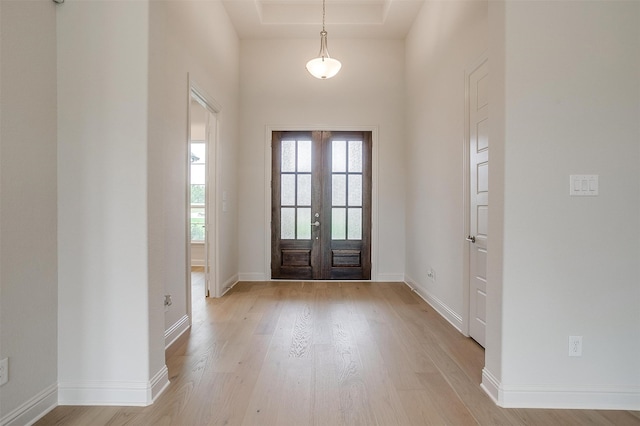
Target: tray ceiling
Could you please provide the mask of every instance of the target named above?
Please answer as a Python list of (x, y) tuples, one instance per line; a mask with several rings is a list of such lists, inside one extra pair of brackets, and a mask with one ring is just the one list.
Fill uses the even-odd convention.
[[(224, 6), (241, 39), (282, 38), (318, 38), (322, 23), (322, 0), (222, 0)], [(401, 39), (405, 37), (424, 0), (327, 0), (326, 5), (326, 28), (331, 38), (362, 38)]]

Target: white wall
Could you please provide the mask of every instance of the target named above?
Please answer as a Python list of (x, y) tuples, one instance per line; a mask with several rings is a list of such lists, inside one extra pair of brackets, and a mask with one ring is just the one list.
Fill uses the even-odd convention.
[[(0, 227), (0, 358), (9, 357), (9, 382), (0, 389), (0, 425), (12, 421), (22, 425), (56, 402), (57, 362), (57, 307), (56, 140), (56, 31), (55, 4), (48, 2), (4, 1), (0, 2), (0, 44), (1, 55), (0, 78), (1, 200)], [(38, 409), (24, 411), (19, 407), (30, 402), (40, 405)]]
[(377, 265), (378, 278), (384, 280), (402, 280), (404, 265), (404, 192), (403, 184), (404, 136), (403, 122), (404, 106), (404, 49), (402, 40), (354, 40), (330, 39), (330, 53), (344, 64), (339, 74), (332, 79), (323, 81), (311, 77), (304, 68), (307, 61), (316, 55), (319, 47), (319, 39), (300, 40), (243, 40), (241, 44), (241, 95), (242, 115), (241, 130), (242, 144), (239, 161), (240, 205), (239, 250), (241, 279), (270, 279), (269, 263), (264, 261), (271, 251), (264, 240), (267, 230), (265, 207), (270, 201), (265, 198), (265, 165), (266, 127), (293, 126), (327, 130), (333, 127), (344, 128), (350, 126), (377, 126), (379, 138), (377, 156), (380, 160), (373, 166), (378, 168), (378, 197), (377, 228), (377, 243), (379, 254)]
[(205, 252), (203, 243), (191, 243), (191, 266), (205, 266)]
[(147, 2), (95, 2), (67, 2), (58, 11), (58, 151), (59, 307), (59, 390), (61, 404), (147, 404), (151, 379), (164, 368), (163, 353), (159, 362), (151, 357), (152, 348), (162, 347), (162, 336), (153, 328), (154, 313), (162, 312), (162, 297), (150, 297), (148, 253), (149, 243), (147, 209), (148, 74), (149, 7)]
[[(181, 184), (186, 160), (177, 165), (169, 138), (186, 141), (187, 71), (223, 106), (221, 132), (221, 164), (234, 163), (237, 125), (238, 42), (219, 3), (199, 7), (197, 2), (185, 3), (171, 23), (156, 12), (168, 6), (157, 2), (150, 12), (147, 3), (69, 2), (60, 9), (57, 42), (59, 48), (58, 153), (56, 149), (56, 22), (53, 2), (2, 2), (2, 100), (5, 113), (2, 118), (2, 193), (2, 356), (11, 358), (11, 380), (2, 390), (2, 420), (22, 421), (31, 413), (14, 410), (25, 402), (32, 410), (49, 408), (35, 405), (55, 401), (57, 363), (62, 403), (146, 403), (155, 393), (163, 375), (165, 322), (161, 296), (169, 289), (182, 298), (181, 314), (186, 313), (184, 244), (186, 232), (184, 210), (176, 222), (169, 206), (176, 206), (175, 199), (184, 199), (186, 186)], [(221, 217), (221, 278), (233, 280), (237, 276), (236, 205), (237, 190), (234, 168), (222, 167), (219, 178), (228, 195), (229, 212)], [(161, 51), (160, 68), (148, 71), (149, 32), (172, 24), (171, 48), (152, 44), (152, 52)], [(177, 70), (165, 66), (175, 60), (189, 68)], [(56, 259), (56, 226), (59, 231), (59, 265)], [(214, 27), (203, 12), (220, 19)], [(135, 399), (124, 395), (134, 384)], [(56, 185), (56, 153), (60, 171)], [(207, 28), (216, 28), (214, 36), (205, 33)], [(56, 201), (61, 212), (56, 224)], [(56, 286), (58, 265), (61, 288)], [(173, 187), (171, 176), (180, 176)], [(153, 99), (148, 94), (148, 89), (155, 90)], [(31, 173), (22, 173), (26, 163)]]
[[(220, 279), (235, 282), (237, 275), (236, 173), (234, 168), (237, 134), (238, 41), (220, 2), (71, 2), (60, 9), (58, 43), (59, 48), (60, 174), (60, 220), (61, 294), (60, 382), (62, 404), (91, 402), (132, 404), (147, 403), (161, 388), (167, 372), (164, 363), (164, 346), (188, 326), (187, 245), (187, 193), (189, 76), (221, 107), (218, 181), (228, 195), (227, 212), (220, 212)], [(133, 386), (150, 394), (145, 401), (136, 400), (124, 391)], [(163, 304), (163, 294), (171, 294), (174, 302), (166, 313)], [(99, 391), (87, 391), (88, 383)]]
[[(463, 158), (465, 95), (465, 69), (478, 59), (488, 47), (487, 34), (487, 3), (478, 1), (426, 2), (418, 15), (406, 42), (407, 107), (406, 120), (407, 137), (405, 158), (406, 164), (406, 279), (448, 319), (460, 329), (462, 323), (466, 285), (463, 281), (464, 255), (468, 243), (464, 242), (463, 201)], [(428, 268), (434, 268), (436, 281), (427, 278)]]
[[(491, 109), (504, 119), (491, 140), (492, 149), (503, 161), (491, 165), (492, 171), (504, 176), (504, 186), (499, 200), (491, 199), (491, 209), (499, 209), (503, 223), (491, 222), (490, 232), (500, 226), (502, 259), (489, 258), (489, 299), (497, 286), (501, 301), (490, 302), (499, 310), (488, 322), (492, 330), (486, 351), (487, 365), (483, 381), (503, 406), (548, 406), (640, 409), (640, 166), (640, 2), (497, 2), (491, 5), (492, 35), (491, 77), (500, 76), (502, 83), (493, 87)], [(568, 197), (569, 174), (599, 174), (600, 196), (593, 198)], [(579, 358), (568, 358), (568, 335), (583, 336), (583, 355)]]
[[(218, 276), (221, 283), (234, 284), (238, 275), (237, 210), (238, 193), (236, 163), (238, 145), (239, 85), (239, 42), (221, 2), (183, 1), (160, 1), (151, 3), (151, 52), (149, 150), (150, 159), (149, 180), (149, 195), (151, 240), (150, 273), (152, 283), (159, 283), (164, 292), (172, 295), (173, 303), (164, 320), (165, 331), (184, 323), (190, 301), (187, 296), (186, 279), (188, 272), (186, 254), (187, 232), (187, 199), (188, 129), (189, 77), (222, 109), (218, 115), (219, 135), (217, 179), (219, 187), (218, 202), (220, 210), (211, 212), (219, 218), (219, 261)], [(227, 193), (227, 211), (222, 211), (222, 190)], [(173, 338), (167, 334), (168, 343)]]

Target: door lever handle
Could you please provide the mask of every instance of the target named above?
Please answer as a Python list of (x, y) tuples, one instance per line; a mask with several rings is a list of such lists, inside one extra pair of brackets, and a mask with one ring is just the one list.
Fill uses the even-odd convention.
[(316, 227), (320, 226), (320, 222), (318, 221), (314, 221), (316, 222), (311, 223), (311, 225)]
[(470, 236), (466, 237), (466, 241), (468, 241), (472, 243), (475, 243), (476, 239), (475, 236), (468, 235)]

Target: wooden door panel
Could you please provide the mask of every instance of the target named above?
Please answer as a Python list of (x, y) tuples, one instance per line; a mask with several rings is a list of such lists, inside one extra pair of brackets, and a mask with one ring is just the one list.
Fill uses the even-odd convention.
[[(332, 279), (370, 279), (371, 264), (370, 260), (371, 226), (371, 132), (325, 132), (324, 137), (324, 179), (323, 217), (331, 219), (331, 223), (323, 231), (323, 244), (328, 244), (329, 248), (324, 251), (323, 276)], [(345, 229), (333, 222), (333, 208), (344, 213)], [(362, 231), (353, 235), (350, 228), (350, 219), (360, 217), (359, 227)], [(337, 196), (333, 186), (334, 182), (345, 182), (345, 196)], [(357, 196), (353, 196), (350, 185), (355, 182), (361, 182), (361, 190), (356, 191)], [(340, 229), (337, 236), (333, 235), (336, 227)], [(352, 217), (349, 212), (356, 213)], [(339, 149), (343, 155), (338, 154)]]
[(311, 267), (311, 250), (305, 249), (284, 249), (281, 251), (282, 259), (282, 267)]
[(331, 265), (333, 267), (362, 267), (361, 256), (361, 250), (332, 250), (331, 256), (332, 260)]
[[(315, 131), (311, 132), (273, 132), (272, 141), (272, 278), (305, 279), (371, 279), (371, 132), (325, 132)], [(311, 181), (311, 202), (307, 203), (287, 189), (302, 176), (308, 181), (306, 169), (301, 171), (289, 157), (294, 145), (306, 140), (312, 140)], [(310, 219), (296, 222), (295, 231), (291, 228), (291, 218), (301, 212), (307, 214)]]
[[(319, 261), (314, 256), (314, 248), (320, 242), (314, 239), (314, 232), (311, 225), (311, 220), (314, 204), (319, 198), (316, 192), (319, 183), (312, 173), (312, 166), (308, 166), (300, 154), (301, 148), (308, 141), (312, 141), (314, 136), (312, 132), (274, 132), (272, 138), (273, 153), (272, 158), (272, 225), (271, 229), (272, 251), (271, 273), (273, 278), (296, 279), (310, 279), (317, 278)], [(293, 146), (293, 159), (284, 153), (283, 144), (290, 150)], [(312, 143), (310, 155), (312, 160), (317, 154)], [(283, 223), (290, 223), (293, 219), (293, 227), (287, 225), (283, 231)], [(303, 181), (307, 191), (299, 191)], [(286, 190), (288, 183), (293, 185), (293, 189)]]

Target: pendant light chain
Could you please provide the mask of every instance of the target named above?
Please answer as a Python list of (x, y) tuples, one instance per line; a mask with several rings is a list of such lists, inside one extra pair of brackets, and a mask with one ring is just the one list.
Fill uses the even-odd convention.
[(323, 0), (323, 7), (322, 24), (322, 31), (325, 32), (325, 13), (326, 15), (325, 6), (325, 0)]

